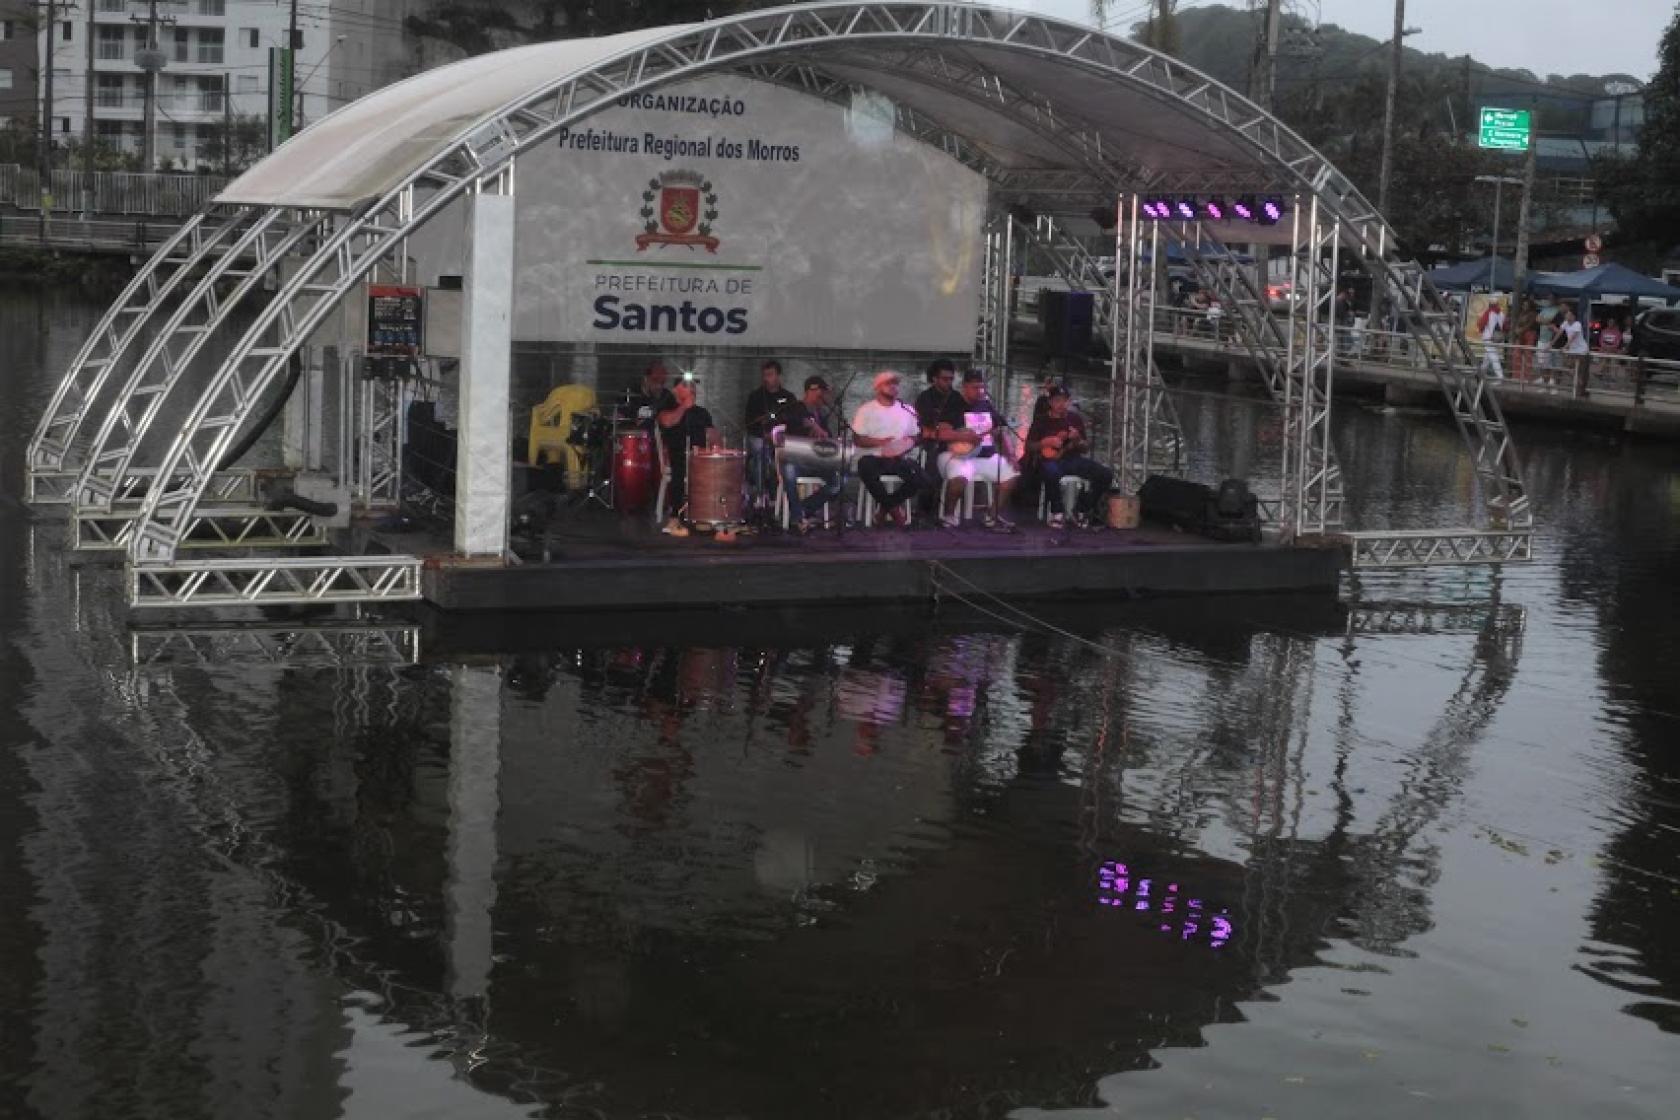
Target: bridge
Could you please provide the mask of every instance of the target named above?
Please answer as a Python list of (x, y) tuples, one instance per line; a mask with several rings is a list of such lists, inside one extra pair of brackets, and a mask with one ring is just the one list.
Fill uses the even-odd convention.
[(188, 174), (52, 171), (44, 201), (40, 176), (35, 169), (13, 164), (0, 164), (0, 248), (43, 248), (57, 252), (149, 256), (189, 218), (200, 211), (226, 184), (223, 178)]
[[(1594, 427), (1614, 427), (1630, 433), (1680, 438), (1680, 363), (1609, 353), (1574, 356), (1508, 344), (1497, 346), (1505, 376), (1488, 382), (1506, 414)], [(1431, 355), (1409, 334), (1340, 327), (1337, 332), (1335, 387), (1341, 391), (1380, 393), (1392, 404), (1436, 404), (1440, 391), (1439, 377), (1430, 367)], [(1258, 363), (1226, 316), (1196, 310), (1162, 309), (1154, 315), (1156, 354), (1171, 355), (1191, 369), (1215, 363), (1257, 375)]]

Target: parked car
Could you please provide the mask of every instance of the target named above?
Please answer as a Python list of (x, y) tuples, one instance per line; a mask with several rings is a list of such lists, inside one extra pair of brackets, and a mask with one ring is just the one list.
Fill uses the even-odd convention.
[(1651, 308), (1641, 313), (1635, 318), (1628, 350), (1631, 355), (1663, 360), (1680, 361), (1680, 308)]

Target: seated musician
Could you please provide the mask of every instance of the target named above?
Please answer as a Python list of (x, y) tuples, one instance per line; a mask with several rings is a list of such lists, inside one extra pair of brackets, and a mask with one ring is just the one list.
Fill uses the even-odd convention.
[(1049, 390), (1049, 407), (1045, 415), (1034, 421), (1026, 441), (1029, 454), (1036, 456), (1049, 510), (1049, 525), (1059, 527), (1066, 523), (1061, 479), (1069, 476), (1083, 478), (1089, 483), (1078, 514), (1094, 519), (1104, 495), (1114, 486), (1114, 471), (1088, 456), (1089, 444), (1086, 422), (1078, 413), (1071, 410), (1068, 389), (1058, 384)]
[(696, 403), (696, 387), (692, 380), (685, 378), (676, 383), (672, 395), (673, 407), (657, 413), (656, 422), (671, 477), (664, 506), (670, 512), (663, 532), (686, 537), (687, 531), (677, 514), (686, 500), (686, 477), (689, 449), (715, 446), (718, 441), (718, 432), (708, 411)]
[(770, 442), (771, 431), (786, 424), (786, 415), (797, 403), (797, 399), (782, 383), (782, 366), (772, 357), (761, 364), (761, 386), (747, 395), (745, 406), (745, 423), (751, 467), (751, 477), (755, 492), (761, 495), (769, 494), (774, 458), (774, 449)]
[(936, 437), (944, 448), (939, 458), (939, 473), (946, 481), (946, 501), (957, 507), (942, 519), (947, 528), (960, 524), (960, 502), (968, 483), (978, 480), (990, 482), (993, 488), (992, 503), (986, 522), (989, 527), (1011, 529), (1012, 525), (1002, 514), (1008, 503), (1019, 475), (1014, 448), (1010, 446), (1013, 434), (986, 394), (984, 371), (970, 368), (963, 376), (959, 403), (961, 419), (943, 418), (936, 429)]
[(626, 390), (626, 410), (629, 415), (621, 415), (621, 419), (631, 420), (651, 431), (657, 415), (675, 407), (675, 397), (668, 386), (669, 372), (661, 359), (655, 359), (647, 368), (639, 383)]
[[(902, 376), (891, 370), (876, 374), (873, 382), (874, 398), (858, 407), (851, 424), (857, 446), (868, 451), (858, 462), (858, 476), (877, 504), (883, 518), (907, 527), (910, 519), (905, 505), (927, 486), (923, 474), (910, 455), (916, 445), (919, 429), (914, 411), (899, 400)], [(902, 484), (895, 494), (886, 490), (882, 478), (899, 478)]]
[[(798, 531), (808, 533), (824, 507), (842, 491), (839, 469), (799, 464), (785, 460), (780, 464), (784, 491), (795, 512)], [(829, 398), (829, 385), (821, 376), (811, 376), (805, 380), (803, 398), (789, 407), (783, 415), (786, 435), (814, 439), (831, 439), (835, 437), (837, 425)], [(823, 488), (803, 499), (798, 496), (797, 480), (802, 477), (823, 479)]]
[(961, 398), (955, 387), (957, 372), (955, 363), (946, 357), (931, 362), (927, 370), (929, 387), (918, 395), (914, 403), (918, 421), (922, 430), (923, 448), (928, 454), (926, 464), (931, 467), (942, 448), (936, 437), (936, 430), (942, 421), (956, 421), (960, 427)]

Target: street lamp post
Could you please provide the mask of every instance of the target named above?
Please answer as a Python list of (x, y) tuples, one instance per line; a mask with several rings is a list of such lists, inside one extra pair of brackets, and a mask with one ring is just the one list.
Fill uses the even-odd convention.
[(1523, 185), (1522, 179), (1507, 176), (1484, 175), (1476, 177), (1475, 183), (1493, 183), (1495, 187), (1495, 203), (1490, 262), (1489, 291), (1497, 291), (1497, 253), (1503, 184)]

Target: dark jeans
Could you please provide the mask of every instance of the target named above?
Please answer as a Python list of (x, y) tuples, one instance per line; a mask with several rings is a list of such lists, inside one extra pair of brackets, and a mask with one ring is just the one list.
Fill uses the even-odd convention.
[[(811, 519), (821, 514), (823, 507), (840, 494), (841, 486), (838, 472), (825, 470), (784, 462), (781, 468), (784, 491), (792, 507), (802, 519)], [(801, 477), (823, 479), (823, 488), (802, 499), (798, 495), (797, 480)]]
[[(889, 510), (913, 498), (928, 486), (921, 470), (913, 460), (907, 457), (885, 458), (878, 456), (865, 456), (858, 462), (857, 471), (864, 486), (883, 510)], [(904, 483), (896, 493), (889, 493), (880, 480), (888, 477), (901, 479)]]
[(1062, 477), (1078, 477), (1087, 481), (1090, 485), (1083, 502), (1086, 512), (1094, 512), (1101, 496), (1109, 490), (1114, 480), (1114, 472), (1109, 468), (1088, 457), (1074, 456), (1054, 460), (1046, 459), (1041, 463), (1040, 472), (1045, 487), (1049, 511), (1056, 514), (1064, 513), (1062, 488), (1060, 484)]

